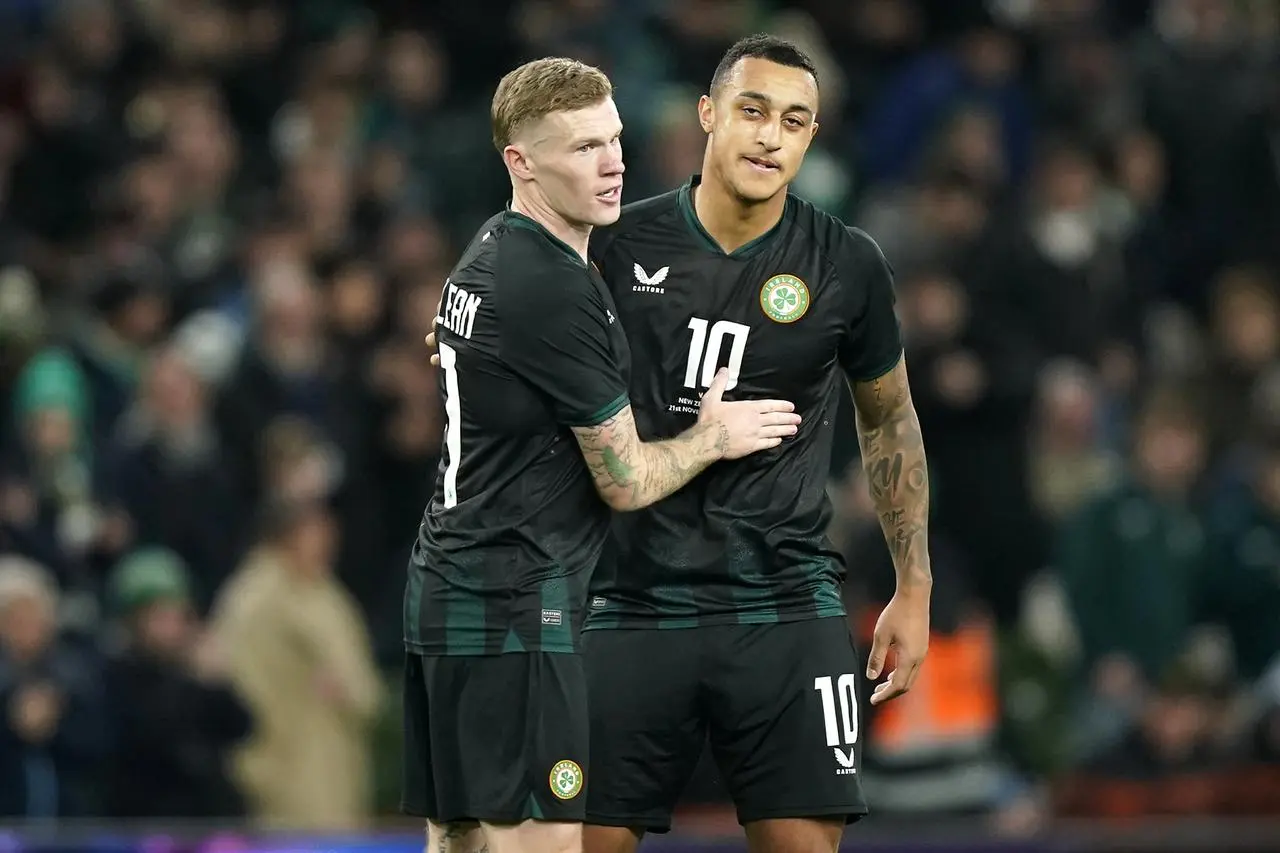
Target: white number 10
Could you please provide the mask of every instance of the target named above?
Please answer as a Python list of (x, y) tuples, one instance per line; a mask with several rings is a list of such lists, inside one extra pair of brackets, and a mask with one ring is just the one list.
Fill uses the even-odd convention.
[(826, 739), (828, 746), (837, 748), (856, 744), (858, 735), (858, 711), (855, 676), (851, 674), (843, 674), (836, 679), (834, 689), (832, 676), (826, 676), (815, 678), (814, 689), (819, 692), (823, 708)]
[(440, 366), (444, 375), (445, 385), (445, 450), (447, 458), (443, 484), (444, 492), (444, 508), (451, 508), (457, 504), (457, 481), (461, 451), (461, 416), (456, 363), (456, 351), (450, 346), (441, 342), (438, 346), (440, 357)]
[(744, 324), (724, 320), (718, 321), (708, 328), (708, 320), (695, 317), (690, 319), (688, 327), (693, 332), (687, 362), (684, 383), (688, 388), (709, 387), (718, 367), (721, 349), (726, 336), (733, 337), (727, 367), (729, 375), (725, 390), (731, 390), (736, 386), (741, 370), (750, 327)]

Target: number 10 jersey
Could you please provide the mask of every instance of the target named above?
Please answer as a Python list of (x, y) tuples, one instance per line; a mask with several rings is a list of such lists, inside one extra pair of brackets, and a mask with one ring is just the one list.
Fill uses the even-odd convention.
[(842, 382), (875, 379), (897, 366), (902, 353), (890, 268), (873, 240), (796, 196), (788, 196), (782, 218), (770, 232), (728, 255), (704, 231), (693, 209), (697, 175), (678, 190), (627, 206), (618, 223), (593, 234), (591, 253), (613, 295), (631, 350), (630, 399), (642, 441), (674, 437), (696, 421), (701, 394), (721, 366), (730, 370), (725, 399), (785, 399), (793, 402), (803, 421), (799, 434), (775, 449), (715, 465), (675, 495), (647, 509), (615, 516), (616, 559), (602, 564), (593, 581), (587, 629), (768, 623), (842, 615), (843, 560), (826, 536), (831, 513), (826, 487)]

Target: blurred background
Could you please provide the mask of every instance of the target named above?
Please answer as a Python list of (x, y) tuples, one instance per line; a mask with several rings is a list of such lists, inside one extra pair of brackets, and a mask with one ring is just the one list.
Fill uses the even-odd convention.
[[(472, 0), (3, 0), (0, 12), (0, 842), (2, 850), (421, 850), (420, 825), (398, 818), (400, 606), (407, 553), (435, 479), (442, 427), (435, 377), (422, 342), (455, 254), (509, 192), (489, 139), (487, 105), (498, 77), (525, 59), (560, 53), (599, 64), (613, 77), (626, 126), (628, 200), (670, 189), (699, 168), (703, 144), (694, 107), (726, 45), (758, 29), (794, 38), (821, 66), (821, 129), (794, 190), (875, 236), (895, 268), (912, 381), (933, 467), (935, 603), (930, 658), (915, 692), (866, 718), (866, 788), (876, 816), (846, 835), (861, 850), (1120, 849), (1280, 849), (1280, 621), (1280, 7), (1272, 0)], [(832, 466), (833, 536), (848, 555), (850, 621), (865, 638), (894, 578), (857, 463), (851, 412)], [(672, 836), (646, 841), (647, 850), (744, 849), (713, 768), (703, 768)]]

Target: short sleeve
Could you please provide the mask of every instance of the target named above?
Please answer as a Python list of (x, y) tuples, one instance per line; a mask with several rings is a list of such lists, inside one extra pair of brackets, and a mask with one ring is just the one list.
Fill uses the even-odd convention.
[(864, 232), (850, 227), (841, 240), (842, 245), (836, 256), (837, 273), (846, 297), (848, 324), (839, 354), (842, 367), (851, 381), (863, 382), (878, 378), (893, 369), (901, 359), (903, 350), (900, 326), (894, 309), (895, 303), (892, 268), (874, 240)]
[(515, 283), (503, 286), (500, 309), (501, 359), (517, 374), (550, 400), (557, 422), (570, 427), (594, 426), (620, 412), (628, 403), (628, 393), (622, 366), (610, 342), (617, 319), (602, 290), (585, 270), (562, 264), (537, 263), (537, 270), (519, 268), (499, 271), (515, 277)]

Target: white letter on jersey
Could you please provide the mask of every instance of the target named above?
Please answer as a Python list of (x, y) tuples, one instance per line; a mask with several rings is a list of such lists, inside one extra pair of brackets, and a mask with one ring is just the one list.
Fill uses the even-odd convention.
[[(688, 327), (693, 333), (686, 368), (684, 383), (688, 388), (709, 387), (719, 365), (720, 353), (726, 335), (733, 338), (727, 366), (729, 374), (725, 390), (732, 390), (737, 384), (745, 353), (750, 326), (725, 320), (718, 321), (708, 329), (708, 320), (695, 317), (690, 319)], [(699, 365), (701, 365), (701, 376), (699, 385)]]
[(441, 325), (464, 338), (470, 339), (481, 298), (446, 280), (446, 286), (443, 294), (439, 320)]
[(456, 350), (440, 341), (438, 348), (440, 355), (440, 366), (443, 372), (445, 381), (445, 452), (447, 457), (443, 483), (443, 494), (444, 508), (450, 508), (458, 504), (457, 481), (460, 462), (461, 448), (461, 419), (460, 402), (456, 364)]

